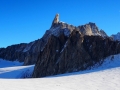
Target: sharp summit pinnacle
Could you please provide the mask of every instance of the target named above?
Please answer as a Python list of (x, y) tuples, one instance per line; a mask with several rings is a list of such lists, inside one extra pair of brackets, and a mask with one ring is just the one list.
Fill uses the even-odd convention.
[(53, 26), (59, 23), (59, 14), (56, 14), (54, 19), (52, 23), (52, 27)]

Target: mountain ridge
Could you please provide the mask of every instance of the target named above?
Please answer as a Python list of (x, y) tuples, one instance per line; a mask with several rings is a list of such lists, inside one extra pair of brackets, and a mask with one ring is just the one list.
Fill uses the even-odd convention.
[(120, 32), (119, 32), (116, 34), (111, 35), (111, 37), (114, 39), (112, 40), (116, 40), (120, 41)]
[[(0, 58), (7, 59), (5, 60), (10, 60), (14, 61), (17, 60), (21, 62), (24, 62), (24, 65), (34, 64), (35, 63), (37, 59), (36, 57), (38, 57), (38, 53), (43, 50), (47, 42), (48, 38), (52, 35), (57, 36), (57, 37), (64, 33), (68, 38), (70, 34), (74, 29), (80, 30), (78, 31), (81, 31), (82, 34), (87, 35), (100, 35), (104, 37), (107, 37), (107, 35), (103, 30), (103, 33), (101, 34), (95, 23), (91, 23), (91, 22), (85, 25), (78, 26), (78, 27), (71, 25), (68, 24), (63, 22), (59, 21), (59, 14), (56, 14), (56, 15), (49, 30), (46, 31), (42, 38), (39, 39), (31, 42), (29, 43), (24, 43), (12, 45), (5, 48), (1, 48), (0, 51)], [(93, 30), (95, 33), (96, 34), (92, 34), (92, 30), (91, 32), (92, 28)], [(89, 31), (88, 33), (86, 32)]]

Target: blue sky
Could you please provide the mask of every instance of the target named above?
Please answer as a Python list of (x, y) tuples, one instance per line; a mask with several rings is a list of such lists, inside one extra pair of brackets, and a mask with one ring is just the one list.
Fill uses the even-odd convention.
[(31, 41), (33, 41), (42, 37), (46, 30), (48, 30), (50, 27), (53, 19), (56, 13), (59, 13), (60, 15), (60, 20), (76, 26), (88, 23), (89, 22), (94, 22), (100, 28), (98, 29), (103, 29), (108, 35), (115, 34), (120, 31), (120, 0), (0, 0), (0, 47), (5, 47), (9, 45), (21, 43), (27, 43)]

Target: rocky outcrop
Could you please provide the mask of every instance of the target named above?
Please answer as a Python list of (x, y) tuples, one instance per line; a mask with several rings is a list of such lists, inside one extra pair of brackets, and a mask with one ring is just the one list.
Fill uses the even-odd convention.
[(59, 14), (56, 14), (56, 15), (52, 23), (52, 27), (57, 24), (59, 23)]
[(77, 26), (70, 25), (66, 23), (62, 22), (59, 21), (59, 14), (56, 14), (56, 15), (49, 30), (46, 31), (42, 38), (32, 42), (28, 43), (17, 44), (15, 45), (9, 46), (6, 48), (1, 48), (0, 51), (0, 58), (1, 58), (13, 61), (17, 60), (21, 62), (24, 62), (24, 65), (34, 64), (36, 61), (39, 54), (40, 53), (44, 50), (45, 46), (48, 44), (48, 40), (53, 36), (56, 36), (54, 37), (58, 38), (63, 35), (68, 38), (75, 29), (81, 33), (81, 35), (86, 35), (93, 36), (91, 35), (97, 36), (101, 36), (105, 38), (107, 37), (107, 34), (103, 31), (99, 30), (95, 23), (91, 23), (91, 22), (87, 24), (76, 27)]
[(78, 26), (79, 31), (84, 35), (88, 35), (91, 36), (92, 35), (97, 36), (108, 37), (106, 33), (102, 30), (99, 30), (95, 23), (89, 22), (89, 23), (84, 25)]
[[(0, 49), (0, 58), (12, 61), (17, 61), (15, 60), (22, 62), (23, 62), (28, 59), (28, 56), (29, 58), (32, 51), (32, 57), (34, 57), (35, 50), (35, 48), (33, 52), (32, 49), (31, 51), (32, 47), (33, 42), (32, 42), (28, 44), (24, 43), (20, 44), (18, 44), (10, 46), (9, 46), (6, 48), (4, 48)], [(34, 60), (36, 59), (31, 58), (30, 62), (31, 61), (32, 62), (28, 64), (32, 64), (36, 62)], [(37, 48), (37, 45), (36, 46)]]
[(22, 62), (24, 62), (24, 66), (25, 65), (35, 64), (36, 61), (39, 53), (42, 49), (43, 50), (44, 47), (47, 41), (45, 41), (47, 40), (42, 38), (40, 39), (39, 39), (29, 43), (23, 43), (9, 46), (6, 48), (0, 48), (0, 58), (12, 61), (17, 61), (15, 60)]
[(112, 38), (107, 37), (109, 38), (104, 38), (100, 36), (84, 36), (84, 40), (83, 44), (85, 49), (89, 54), (92, 58), (94, 60), (99, 60), (97, 61), (95, 62), (100, 62), (98, 61), (103, 59), (107, 57), (108, 56), (120, 53), (120, 42), (118, 41), (114, 41), (110, 39)]
[(24, 54), (21, 54), (21, 51), (25, 49), (23, 48), (25, 48), (27, 44), (23, 43), (21, 44), (20, 44), (9, 46), (6, 48), (1, 48), (0, 51), (0, 58), (13, 61), (18, 60), (21, 62), (25, 61), (24, 60)]
[(110, 38), (106, 38), (99, 36), (88, 36), (81, 34), (80, 30), (74, 29), (70, 35), (68, 36), (70, 37), (66, 37), (64, 33), (58, 37), (54, 36), (55, 35), (50, 36), (46, 45), (44, 49), (40, 53), (37, 60), (33, 74), (33, 76), (34, 78), (39, 77), (49, 76), (52, 75), (61, 74), (69, 72), (79, 71), (89, 69), (96, 64), (101, 65), (103, 61), (104, 58), (110, 55), (120, 53), (120, 42), (116, 41), (112, 41)]
[(109, 36), (104, 32), (105, 31), (101, 29), (99, 32), (100, 34), (100, 36), (105, 37), (105, 38)]

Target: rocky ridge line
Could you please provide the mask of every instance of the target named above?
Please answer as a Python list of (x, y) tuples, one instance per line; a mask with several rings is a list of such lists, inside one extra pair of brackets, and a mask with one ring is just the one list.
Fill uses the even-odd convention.
[(24, 65), (28, 65), (33, 64), (37, 61), (37, 58), (40, 52), (43, 51), (43, 50), (48, 42), (48, 39), (53, 35), (57, 37), (58, 37), (64, 34), (68, 38), (74, 29), (79, 30), (82, 35), (87, 35), (91, 36), (91, 35), (107, 37), (107, 34), (103, 31), (99, 30), (95, 23), (89, 23), (85, 25), (78, 26), (78, 27), (64, 23), (59, 21), (59, 14), (57, 14), (54, 19), (53, 21), (50, 29), (46, 31), (42, 38), (29, 43), (23, 43), (9, 46), (6, 48), (1, 48), (0, 51), (0, 58), (2, 58), (8, 60), (14, 61), (17, 60), (21, 62), (24, 62)]

